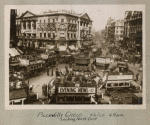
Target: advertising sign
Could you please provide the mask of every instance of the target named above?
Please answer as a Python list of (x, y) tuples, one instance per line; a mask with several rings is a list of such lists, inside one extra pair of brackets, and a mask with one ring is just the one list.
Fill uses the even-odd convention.
[(58, 93), (95, 93), (95, 88), (89, 87), (58, 87)]
[(41, 58), (46, 59), (48, 59), (48, 55), (44, 54), (41, 54)]
[(106, 63), (110, 63), (110, 58), (106, 58)]
[(108, 80), (122, 80), (125, 79), (123, 80), (128, 79), (133, 79), (133, 75), (113, 75), (115, 76), (111, 75), (113, 76), (108, 76)]
[(96, 62), (97, 64), (101, 63), (105, 63), (106, 59), (102, 58), (96, 58)]

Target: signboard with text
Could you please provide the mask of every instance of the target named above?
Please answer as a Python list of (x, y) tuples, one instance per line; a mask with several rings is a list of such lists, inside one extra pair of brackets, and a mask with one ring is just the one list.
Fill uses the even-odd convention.
[(105, 63), (105, 59), (101, 58), (96, 58), (96, 62), (97, 64), (101, 63)]
[(58, 87), (58, 93), (95, 93), (96, 92), (95, 89), (96, 88), (90, 87)]
[(128, 79), (133, 79), (133, 75), (111, 75), (113, 76), (108, 76), (108, 80), (122, 80), (125, 79), (123, 80), (127, 79), (130, 80)]

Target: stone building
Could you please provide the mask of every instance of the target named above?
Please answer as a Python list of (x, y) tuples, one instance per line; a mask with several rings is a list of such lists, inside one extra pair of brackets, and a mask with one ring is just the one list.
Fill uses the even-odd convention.
[(18, 38), (18, 46), (24, 46), (37, 47), (43, 47), (47, 45), (49, 45), (52, 47), (56, 46), (59, 50), (63, 49), (64, 50), (68, 48), (68, 47), (72, 45), (76, 48), (80, 47), (82, 42), (84, 42), (84, 37), (86, 34), (90, 34), (92, 25), (92, 21), (88, 15), (87, 13), (77, 14), (73, 11), (70, 11), (63, 10), (59, 11), (49, 11), (42, 14), (35, 14), (29, 11), (27, 11), (20, 16), (16, 18), (16, 34)]
[(125, 44), (128, 48), (129, 52), (130, 52), (135, 55), (139, 55), (138, 56), (142, 55), (142, 12), (140, 11), (126, 11), (125, 14), (124, 30), (125, 31), (124, 34), (124, 46)]

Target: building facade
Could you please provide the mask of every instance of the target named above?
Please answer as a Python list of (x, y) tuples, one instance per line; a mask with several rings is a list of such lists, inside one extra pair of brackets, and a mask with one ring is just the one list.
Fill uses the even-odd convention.
[(107, 22), (106, 26), (105, 27), (105, 37), (104, 35), (105, 41), (109, 41), (110, 34), (110, 30), (111, 24), (114, 20), (114, 19), (110, 17)]
[(10, 12), (10, 42), (9, 46), (10, 48), (15, 46), (16, 45), (15, 40), (16, 42), (16, 22), (17, 10), (15, 9), (11, 9)]
[(55, 46), (59, 49), (60, 46), (64, 46), (66, 48), (71, 45), (73, 45), (78, 48), (79, 47), (80, 47), (82, 42), (84, 42), (84, 37), (86, 34), (90, 34), (92, 25), (92, 21), (89, 17), (87, 13), (80, 14), (76, 14), (71, 11), (71, 12), (63, 10), (61, 11), (54, 11), (48, 12), (41, 14), (34, 14), (28, 11), (27, 11), (20, 16), (21, 17), (16, 18), (16, 34), (18, 38), (18, 46), (22, 46), (23, 45), (32, 47), (36, 47), (50, 45)]
[(124, 44), (126, 44), (128, 48), (128, 50), (135, 54), (136, 55), (142, 55), (142, 12), (140, 11), (126, 11), (125, 14), (124, 30)]
[(124, 26), (124, 20), (118, 20), (116, 21), (111, 23), (110, 30), (109, 38), (110, 42), (118, 42), (122, 40), (123, 40)]

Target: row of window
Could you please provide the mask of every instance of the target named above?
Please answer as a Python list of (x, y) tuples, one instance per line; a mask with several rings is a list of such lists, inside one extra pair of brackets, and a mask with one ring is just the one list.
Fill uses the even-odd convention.
[[(23, 22), (23, 29), (31, 29), (31, 22), (28, 22), (26, 26), (26, 22)], [(34, 29), (36, 29), (36, 22), (32, 23), (33, 30)]]
[[(48, 23), (54, 23), (59, 20), (57, 19), (48, 19)], [(68, 22), (73, 23), (75, 23), (76, 25), (77, 21), (71, 20), (69, 18)], [(41, 23), (46, 23), (46, 20), (44, 20), (44, 22), (41, 21), (43, 20), (39, 20), (40, 24)], [(61, 22), (65, 22), (65, 19), (61, 19)]]
[(88, 23), (84, 22), (82, 22), (81, 21), (80, 26), (88, 27)]
[[(119, 33), (119, 31), (116, 31), (116, 33)], [(123, 33), (123, 31), (120, 31), (120, 33)]]
[(76, 38), (76, 34), (70, 33), (68, 33), (68, 38)]
[[(45, 33), (40, 33), (40, 37), (44, 37), (44, 38), (48, 37), (49, 38), (54, 38), (55, 37), (55, 33), (47, 33), (49, 34)], [(47, 37), (47, 35), (48, 35), (48, 36)]]

